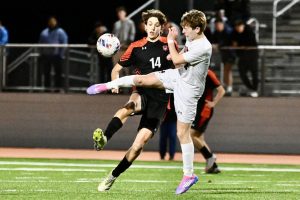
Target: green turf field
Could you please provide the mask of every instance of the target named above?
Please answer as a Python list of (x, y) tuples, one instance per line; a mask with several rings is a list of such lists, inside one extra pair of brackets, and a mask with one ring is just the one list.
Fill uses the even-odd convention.
[(85, 160), (63, 160), (41, 159), (0, 159), (0, 199), (91, 199), (111, 199), (115, 200), (128, 199), (132, 200), (139, 199), (143, 200), (148, 199), (154, 200), (161, 199), (231, 199), (256, 199), (273, 200), (300, 199), (300, 166), (289, 165), (257, 165), (235, 164), (219, 164), (223, 173), (216, 175), (211, 175), (203, 174), (204, 163), (195, 163), (196, 172), (200, 178), (199, 182), (195, 185), (185, 194), (178, 196), (174, 194), (176, 188), (182, 177), (181, 166), (181, 162), (135, 162), (133, 166), (126, 172), (118, 178), (110, 191), (102, 193), (97, 192), (97, 187), (102, 178), (117, 164), (117, 161)]

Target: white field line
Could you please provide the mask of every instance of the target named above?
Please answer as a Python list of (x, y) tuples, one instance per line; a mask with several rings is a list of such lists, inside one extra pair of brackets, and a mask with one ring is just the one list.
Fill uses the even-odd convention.
[[(97, 183), (101, 182), (102, 179), (97, 179), (77, 180), (71, 181), (51, 180), (10, 180), (0, 179), (1, 183), (37, 183), (35, 182), (42, 183)], [(300, 181), (297, 181), (298, 184), (295, 184), (295, 181), (222, 181), (218, 180), (218, 181), (210, 183), (211, 184), (218, 184), (216, 185), (223, 184), (230, 184), (243, 185), (246, 183), (272, 183), (277, 185), (278, 186), (289, 186), (294, 187), (292, 186), (299, 187), (300, 185)], [(123, 179), (119, 179), (118, 182), (123, 183), (176, 183), (179, 181), (159, 180), (145, 180)]]
[(62, 168), (27, 168), (21, 167), (23, 168), (0, 168), (0, 171), (53, 171), (70, 172), (106, 172), (106, 170), (100, 169), (78, 169)]
[[(0, 161), (0, 168), (1, 167), (1, 165), (20, 165), (25, 166), (23, 165), (32, 166), (52, 166), (75, 167), (97, 167), (94, 169), (70, 169), (68, 168), (64, 171), (93, 171), (100, 172), (104, 170), (98, 168), (109, 168), (116, 167), (117, 164), (90, 164), (70, 163), (66, 163), (44, 162), (36, 162), (8, 161)], [(272, 172), (300, 172), (300, 168), (276, 168), (256, 167), (220, 167), (221, 170), (226, 171), (251, 171)], [(130, 167), (132, 168), (141, 169), (168, 169), (166, 170), (175, 169), (182, 169), (182, 166), (166, 165), (154, 165), (138, 164), (134, 164)], [(46, 168), (25, 168), (21, 167), (23, 168), (1, 168), (0, 169), (0, 170), (5, 171), (13, 170), (24, 171), (40, 171), (38, 170), (43, 171), (42, 169), (48, 169)], [(202, 167), (196, 167), (196, 166), (193, 168), (198, 169), (202, 169)], [(63, 170), (65, 168), (58, 168), (57, 171)], [(53, 171), (57, 170), (55, 169), (57, 168), (48, 168), (49, 170), (53, 169)]]

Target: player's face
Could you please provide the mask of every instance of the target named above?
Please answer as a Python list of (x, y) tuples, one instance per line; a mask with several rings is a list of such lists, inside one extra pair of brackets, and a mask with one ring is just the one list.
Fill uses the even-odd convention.
[(158, 18), (154, 17), (150, 17), (152, 18), (149, 18), (146, 25), (145, 24), (145, 29), (147, 33), (147, 38), (151, 39), (152, 40), (153, 40), (159, 37), (160, 35), (160, 34), (162, 27), (159, 22)]
[(200, 30), (200, 28), (198, 27), (194, 28), (196, 29), (191, 29), (193, 28), (187, 25), (186, 25), (181, 28), (183, 28), (182, 33), (184, 34), (188, 41), (193, 41), (193, 40), (198, 38), (199, 36), (199, 34), (198, 34)]

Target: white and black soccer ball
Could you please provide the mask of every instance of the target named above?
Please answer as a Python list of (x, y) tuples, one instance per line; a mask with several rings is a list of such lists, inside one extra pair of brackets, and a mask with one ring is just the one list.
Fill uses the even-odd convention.
[(99, 53), (105, 57), (111, 57), (115, 54), (117, 53), (117, 52), (120, 48), (120, 42), (118, 38), (113, 34), (109, 33), (105, 33), (98, 38), (96, 46)]

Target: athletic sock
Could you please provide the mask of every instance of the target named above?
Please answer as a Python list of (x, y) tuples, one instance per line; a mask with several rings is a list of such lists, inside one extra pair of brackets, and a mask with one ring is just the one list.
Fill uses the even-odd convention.
[(133, 80), (135, 75), (131, 75), (129, 76), (125, 76), (114, 80), (106, 83), (105, 85), (106, 85), (108, 89), (123, 87), (128, 87), (133, 86), (135, 85)]
[(183, 167), (183, 171), (185, 176), (192, 176), (193, 174), (193, 169), (194, 151), (194, 146), (192, 142), (191, 143), (183, 144), (181, 144), (182, 153)]
[(232, 92), (233, 89), (232, 86), (227, 86), (226, 92)]
[(212, 157), (213, 155), (206, 146), (205, 146), (201, 148), (200, 151), (204, 158), (207, 159)]
[(112, 172), (112, 175), (115, 177), (117, 177), (131, 166), (132, 162), (129, 162), (126, 157), (126, 155), (123, 159), (118, 165)]
[(110, 140), (111, 138), (123, 125), (122, 121), (117, 117), (113, 117), (111, 121), (109, 123), (104, 133), (104, 134), (107, 138), (107, 140)]

